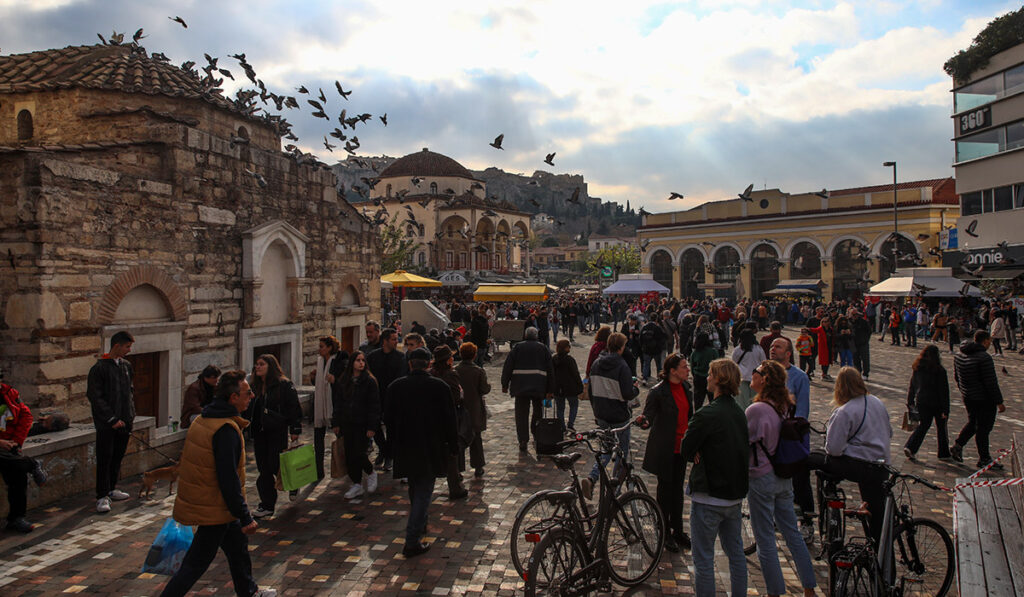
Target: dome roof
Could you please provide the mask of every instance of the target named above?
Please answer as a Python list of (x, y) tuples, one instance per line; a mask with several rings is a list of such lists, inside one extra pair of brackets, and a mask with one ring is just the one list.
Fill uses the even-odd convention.
[(438, 153), (432, 152), (424, 147), (421, 152), (413, 153), (398, 159), (382, 171), (379, 176), (382, 179), (392, 177), (417, 176), (450, 177), (460, 177), (475, 180), (471, 172), (453, 159)]

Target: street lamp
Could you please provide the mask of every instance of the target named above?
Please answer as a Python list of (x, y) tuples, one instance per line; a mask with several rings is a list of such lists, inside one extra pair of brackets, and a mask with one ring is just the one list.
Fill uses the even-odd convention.
[(898, 240), (898, 222), (897, 199), (897, 163), (894, 161), (888, 161), (883, 163), (883, 167), (892, 167), (893, 171), (893, 224), (894, 228), (893, 235), (893, 274), (897, 268)]

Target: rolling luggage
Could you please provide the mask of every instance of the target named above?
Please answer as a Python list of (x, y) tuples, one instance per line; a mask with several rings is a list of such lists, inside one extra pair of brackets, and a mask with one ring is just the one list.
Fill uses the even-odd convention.
[(538, 421), (534, 432), (535, 448), (537, 454), (558, 454), (560, 450), (557, 444), (563, 439), (563, 434), (562, 421), (557, 418), (549, 416), (549, 409), (552, 409), (552, 400), (546, 399), (543, 402), (542, 416)]

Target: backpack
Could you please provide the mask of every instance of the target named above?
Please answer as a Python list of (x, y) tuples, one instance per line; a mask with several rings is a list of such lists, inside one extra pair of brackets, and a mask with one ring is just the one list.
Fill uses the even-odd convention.
[(641, 347), (643, 352), (649, 354), (655, 354), (660, 352), (660, 348), (658, 344), (658, 338), (657, 333), (652, 327), (641, 331), (640, 338)]
[[(795, 409), (791, 409), (787, 416), (782, 418), (778, 443), (774, 452), (769, 452), (764, 445), (762, 440), (758, 440), (761, 449), (768, 457), (776, 476), (787, 480), (806, 468), (806, 461), (810, 453), (809, 444), (804, 441), (809, 435), (810, 424), (805, 417), (795, 417)], [(755, 465), (757, 464), (756, 449), (755, 451)]]

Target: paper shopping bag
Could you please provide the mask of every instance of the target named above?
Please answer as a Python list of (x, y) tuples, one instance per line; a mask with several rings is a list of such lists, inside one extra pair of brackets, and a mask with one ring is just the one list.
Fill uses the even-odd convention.
[(344, 478), (348, 474), (343, 440), (339, 438), (333, 441), (331, 449), (331, 479)]

